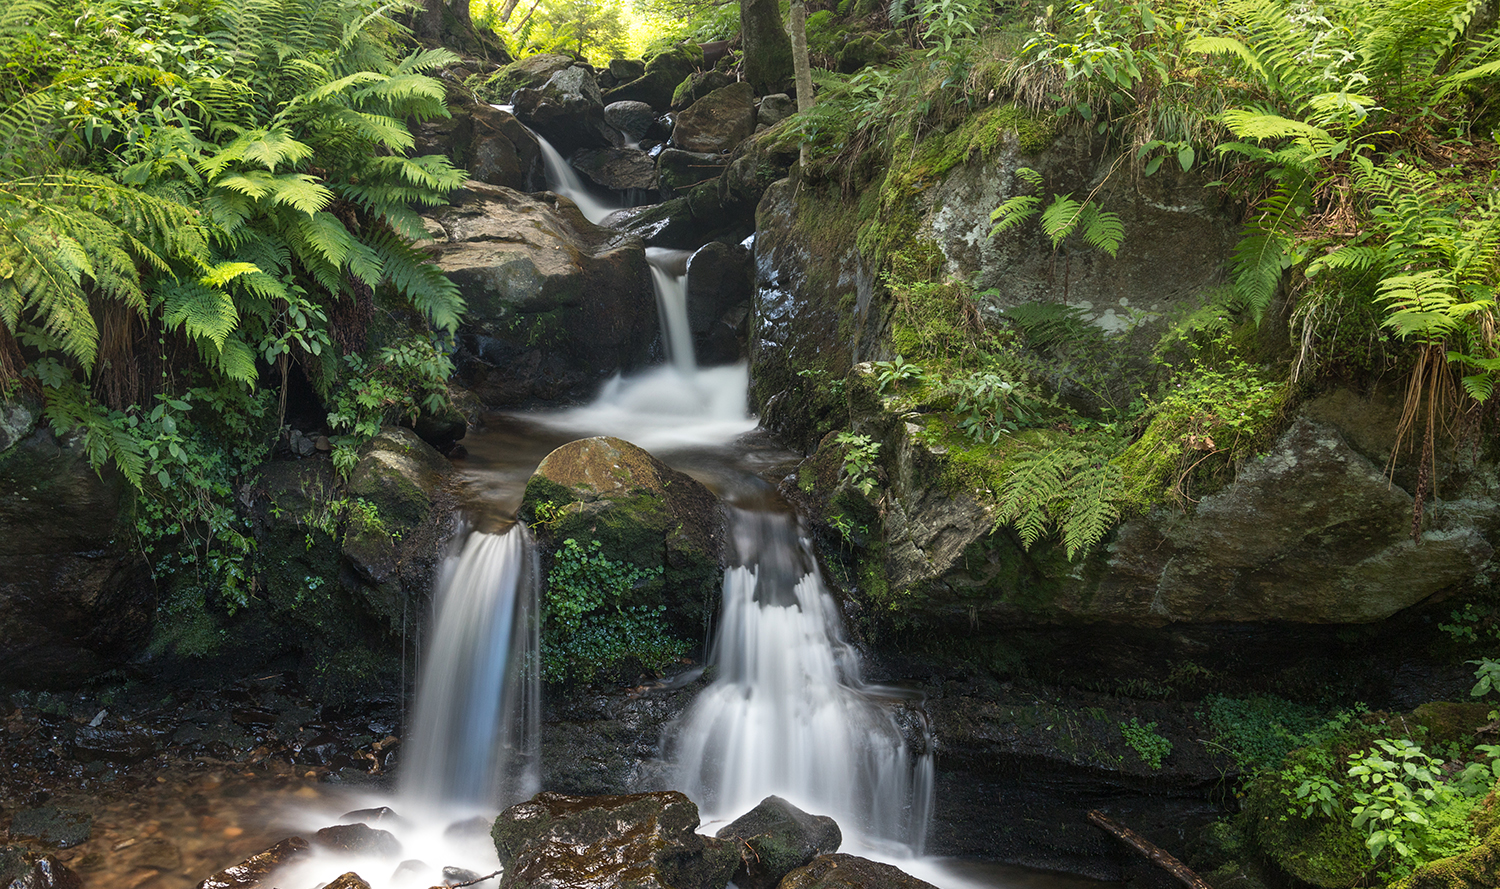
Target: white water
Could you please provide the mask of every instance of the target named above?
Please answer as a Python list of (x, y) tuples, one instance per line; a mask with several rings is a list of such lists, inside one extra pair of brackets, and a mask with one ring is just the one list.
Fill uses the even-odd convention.
[(932, 762), (930, 738), (913, 754), (894, 717), (890, 691), (863, 685), (857, 652), (845, 641), (835, 602), (824, 587), (806, 545), (797, 539), (791, 517), (765, 513), (745, 513), (735, 516), (741, 564), (725, 573), (721, 624), (712, 659), (717, 679), (696, 699), (675, 730), (671, 743), (672, 783), (698, 802), (707, 823), (733, 820), (773, 793), (809, 812), (834, 816), (845, 833), (845, 848), (876, 849), (895, 856), (920, 855), (932, 800)]
[(540, 681), (535, 668), (538, 649), (538, 559), (526, 527), (519, 523), (503, 534), (470, 533), (461, 554), (449, 562), (437, 598), (435, 628), (422, 660), (414, 716), (400, 775), (400, 797), (406, 807), (433, 809), (455, 802), (480, 805), (507, 804), (531, 797), (540, 787), (539, 760)]
[(651, 247), (645, 251), (651, 273), (670, 363), (685, 377), (692, 377), (697, 370), (687, 306), (687, 278), (686, 263), (692, 252)]
[(607, 205), (590, 191), (574, 169), (546, 139), (533, 131), (540, 146), (549, 187), (553, 192), (571, 199), (590, 222), (600, 224), (620, 207)]

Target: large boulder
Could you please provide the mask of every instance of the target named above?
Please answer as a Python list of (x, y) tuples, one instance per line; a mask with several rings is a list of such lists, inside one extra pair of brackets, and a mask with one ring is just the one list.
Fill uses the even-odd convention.
[(416, 155), (444, 154), (455, 166), (465, 170), (472, 179), (521, 191), (534, 191), (546, 186), (540, 148), (534, 135), (511, 114), (475, 100), (470, 92), (445, 74), (444, 79), (451, 116), (416, 123), (413, 127)]
[(753, 88), (747, 83), (739, 82), (717, 89), (698, 100), (678, 115), (672, 132), (671, 143), (674, 147), (689, 151), (717, 153), (730, 151), (751, 135), (756, 125)]
[(605, 121), (603, 96), (591, 72), (584, 68), (575, 66), (555, 72), (541, 87), (518, 89), (513, 98), (514, 113), (520, 120), (547, 139), (565, 157), (581, 149), (610, 147), (618, 136), (617, 131)]
[(748, 332), (750, 302), (754, 279), (753, 254), (743, 245), (714, 241), (703, 246), (690, 257), (687, 264), (687, 305), (695, 352), (700, 364), (707, 366), (735, 362), (742, 357), (741, 346)]
[(743, 889), (774, 889), (788, 873), (811, 862), (817, 856), (836, 852), (842, 841), (842, 832), (833, 818), (808, 814), (780, 797), (770, 796), (753, 809), (716, 833), (716, 838), (739, 840), (741, 862), (734, 876), (735, 885)]
[(40, 406), (25, 402), (0, 403), (0, 572), (0, 642), (6, 654), (0, 661), (0, 683), (36, 687), (72, 685), (130, 658), (148, 638), (157, 604), (148, 568), (130, 542), (133, 538), (122, 510), (129, 502), (128, 485), (112, 471), (97, 473), (90, 466), (80, 436), (60, 440), (39, 423)]
[[(753, 216), (762, 197), (771, 184), (785, 178), (799, 157), (800, 143), (797, 137), (789, 131), (789, 126), (777, 126), (757, 133), (736, 146), (727, 161), (727, 167), (718, 182), (720, 202), (726, 211), (736, 216)], [(762, 111), (767, 106), (762, 102)]]
[(568, 56), (557, 54), (537, 54), (511, 63), (482, 78), (472, 78), (469, 83), (479, 101), (487, 103), (510, 104), (513, 94), (520, 89), (534, 89), (546, 83), (553, 75), (575, 65), (575, 60)]
[(661, 579), (635, 593), (649, 604), (666, 604), (668, 620), (683, 638), (699, 638), (705, 620), (713, 615), (727, 553), (725, 519), (716, 497), (694, 479), (665, 465), (642, 449), (618, 438), (596, 437), (564, 444), (544, 459), (528, 483), (520, 514), (536, 527), (538, 543), (548, 551), (567, 538), (599, 541), (607, 558), (627, 561), (645, 569), (662, 569)]
[(508, 889), (558, 889), (583, 886), (614, 886), (641, 889), (723, 889), (740, 859), (734, 843), (704, 837), (694, 832), (700, 821), (696, 806), (682, 793), (670, 791), (620, 796), (581, 797), (545, 792), (501, 812), (491, 831), (505, 874), (502, 884)]
[(570, 161), (572, 166), (598, 185), (618, 191), (639, 191), (654, 192), (657, 187), (656, 163), (647, 152), (633, 149), (584, 149), (574, 154)]
[(645, 103), (659, 113), (664, 113), (669, 109), (676, 87), (695, 70), (703, 65), (704, 58), (702, 49), (696, 45), (684, 43), (672, 47), (646, 61), (645, 72), (636, 79), (610, 90), (605, 96), (606, 102), (633, 101)]
[(429, 215), (438, 264), (459, 287), (469, 307), (456, 358), (458, 380), (485, 403), (495, 407), (589, 397), (608, 375), (647, 364), (658, 333), (655, 303), (641, 240), (588, 223), (572, 202), (549, 194), (530, 196), (473, 182), (453, 197), (454, 203)]
[(780, 889), (938, 889), (931, 884), (910, 875), (894, 866), (847, 854), (838, 853), (820, 856), (808, 864), (788, 874), (780, 885)]

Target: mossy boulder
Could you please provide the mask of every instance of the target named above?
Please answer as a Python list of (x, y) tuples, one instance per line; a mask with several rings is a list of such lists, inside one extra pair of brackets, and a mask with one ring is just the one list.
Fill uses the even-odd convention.
[(571, 57), (558, 54), (537, 54), (511, 63), (484, 77), (472, 79), (469, 85), (480, 102), (499, 104), (508, 104), (517, 89), (540, 87), (558, 72), (573, 66), (575, 62)]
[(1500, 884), (1500, 831), (1495, 831), (1488, 836), (1483, 843), (1460, 855), (1424, 864), (1408, 877), (1394, 884), (1392, 889), (1493, 889)]
[(755, 127), (754, 93), (749, 84), (741, 82), (728, 85), (707, 94), (678, 115), (672, 134), (671, 143), (673, 147), (689, 151), (714, 153), (730, 151), (751, 134)]
[(741, 41), (743, 76), (759, 96), (784, 91), (793, 78), (793, 64), (791, 42), (781, 15), (779, 4), (773, 0), (743, 0), (740, 6)]
[(562, 886), (616, 886), (640, 889), (723, 889), (740, 859), (735, 844), (701, 836), (694, 831), (700, 822), (697, 808), (683, 793), (669, 791), (618, 796), (581, 797), (545, 792), (503, 811), (494, 823), (491, 834), (505, 872), (505, 889), (541, 889)]
[[(800, 149), (798, 140), (790, 134), (790, 124), (781, 126), (773, 125), (738, 144), (730, 155), (725, 173), (720, 177), (719, 186), (721, 204), (736, 214), (747, 213), (753, 214), (762, 197), (771, 184), (786, 177), (798, 159)], [(771, 97), (762, 102), (760, 111), (764, 112)]]
[(657, 188), (657, 163), (649, 154), (641, 150), (609, 148), (605, 149), (584, 149), (575, 153), (570, 160), (572, 166), (598, 185), (617, 191), (639, 191), (654, 192)]
[(108, 468), (98, 473), (89, 464), (81, 437), (60, 440), (38, 422), (40, 406), (19, 401), (0, 404), (0, 500), (0, 649), (0, 682), (28, 687), (67, 686), (128, 660), (147, 641), (157, 606), (149, 570), (133, 542), (129, 524), (130, 486)]
[(468, 306), (455, 360), (459, 382), (488, 406), (499, 407), (590, 397), (607, 376), (647, 364), (658, 334), (656, 307), (641, 239), (591, 224), (571, 201), (546, 193), (534, 196), (472, 182), (452, 197), (453, 204), (429, 214), (438, 266), (457, 284)]
[(730, 85), (735, 82), (733, 77), (725, 73), (717, 71), (706, 71), (692, 73), (680, 83), (674, 92), (672, 99), (672, 109), (685, 109), (714, 91)]
[(732, 879), (740, 889), (774, 889), (789, 872), (808, 863), (816, 856), (836, 852), (842, 841), (842, 832), (832, 817), (808, 814), (780, 797), (770, 796), (753, 809), (716, 833), (716, 838), (738, 840), (741, 862)]
[(663, 569), (660, 578), (634, 594), (640, 604), (667, 605), (667, 620), (681, 639), (700, 639), (705, 620), (715, 613), (726, 555), (727, 533), (719, 500), (694, 479), (667, 466), (640, 448), (618, 438), (596, 437), (565, 444), (546, 456), (528, 483), (520, 515), (531, 524), (545, 553), (554, 550), (563, 540), (599, 541), (606, 558), (625, 561), (644, 569)]
[(625, 101), (636, 101), (645, 103), (659, 113), (665, 113), (671, 106), (672, 98), (678, 85), (695, 70), (703, 66), (704, 60), (702, 48), (694, 44), (684, 43), (674, 46), (646, 60), (645, 71), (640, 77), (609, 90), (604, 97), (606, 103)]

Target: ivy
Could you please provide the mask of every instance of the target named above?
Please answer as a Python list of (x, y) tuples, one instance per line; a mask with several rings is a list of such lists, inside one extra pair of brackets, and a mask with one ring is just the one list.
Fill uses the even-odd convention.
[(555, 683), (591, 682), (631, 657), (637, 659), (647, 670), (660, 671), (686, 654), (687, 642), (671, 637), (663, 625), (666, 606), (631, 602), (633, 592), (663, 574), (660, 566), (648, 569), (604, 556), (599, 540), (584, 544), (567, 537), (558, 548), (548, 575), (544, 600), (542, 640), (542, 679)]

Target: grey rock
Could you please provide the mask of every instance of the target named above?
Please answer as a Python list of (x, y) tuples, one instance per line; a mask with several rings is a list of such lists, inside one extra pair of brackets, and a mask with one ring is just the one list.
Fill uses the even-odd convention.
[(727, 157), (713, 153), (693, 152), (669, 148), (662, 151), (656, 160), (661, 192), (664, 199), (669, 199), (689, 190), (693, 185), (716, 178), (721, 175), (728, 161)]
[(657, 116), (651, 106), (645, 103), (636, 101), (617, 101), (606, 105), (604, 109), (604, 117), (607, 123), (616, 128), (629, 142), (638, 142), (645, 137), (657, 120)]
[(629, 59), (612, 59), (608, 64), (608, 70), (618, 83), (628, 83), (644, 75), (646, 71), (646, 64), (643, 60)]
[(757, 123), (769, 127), (778, 123), (796, 112), (796, 101), (784, 93), (776, 93), (762, 98), (757, 109)]
[(332, 850), (354, 854), (371, 854), (386, 857), (396, 857), (402, 853), (402, 845), (393, 834), (387, 831), (370, 827), (362, 822), (326, 827), (317, 831), (313, 839), (314, 844)]
[(655, 191), (657, 186), (656, 163), (647, 152), (631, 149), (584, 149), (574, 154), (570, 161), (572, 165), (596, 184), (618, 191), (636, 190)]
[(582, 148), (600, 148), (610, 146), (616, 131), (605, 122), (602, 93), (590, 72), (582, 67), (573, 66), (557, 72), (539, 88), (517, 90), (513, 99), (515, 116), (543, 136), (565, 157)]

